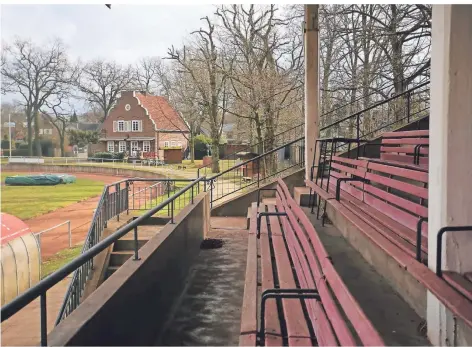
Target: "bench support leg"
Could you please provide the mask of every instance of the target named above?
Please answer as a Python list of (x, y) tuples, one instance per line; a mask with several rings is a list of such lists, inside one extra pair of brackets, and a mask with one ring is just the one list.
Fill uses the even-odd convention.
[(265, 344), (265, 336), (264, 332), (265, 328), (265, 304), (267, 300), (271, 298), (292, 299), (314, 299), (318, 301), (321, 301), (320, 295), (316, 289), (301, 289), (297, 288), (289, 289), (274, 288), (265, 290), (262, 294), (261, 302), (260, 317), (259, 330), (257, 334), (259, 338), (259, 345), (264, 346)]

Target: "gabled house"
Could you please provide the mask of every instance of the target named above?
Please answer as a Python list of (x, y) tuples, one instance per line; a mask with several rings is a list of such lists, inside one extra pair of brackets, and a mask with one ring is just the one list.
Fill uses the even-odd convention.
[(187, 139), (189, 131), (188, 127), (182, 117), (170, 105), (165, 98), (149, 94), (145, 92), (129, 91), (123, 91), (101, 127), (99, 145), (95, 147), (95, 151), (124, 152), (131, 158), (156, 158), (163, 159), (165, 148), (180, 148), (183, 154), (188, 145)]

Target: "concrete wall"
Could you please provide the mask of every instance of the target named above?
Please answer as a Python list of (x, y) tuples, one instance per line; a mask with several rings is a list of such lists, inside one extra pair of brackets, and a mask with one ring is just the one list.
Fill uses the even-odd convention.
[(85, 300), (73, 313), (56, 327), (49, 335), (49, 345), (85, 346), (90, 345), (151, 345), (168, 317), (171, 308), (183, 289), (188, 271), (200, 250), (200, 244), (209, 227), (209, 193), (201, 193), (195, 199), (195, 204), (186, 206), (175, 219), (175, 224), (167, 224), (160, 233), (147, 242), (139, 251), (140, 261), (130, 259)]
[[(260, 189), (256, 187), (252, 190), (229, 200), (219, 205), (213, 206), (211, 213), (212, 216), (247, 216), (248, 207), (257, 200), (257, 191)], [(305, 169), (303, 168), (283, 178), (283, 181), (287, 184), (288, 188), (292, 195), (295, 187), (301, 186), (305, 186), (304, 181)], [(275, 197), (275, 191), (261, 191), (261, 197)], [(262, 186), (259, 188), (275, 188), (277, 185), (276, 181)]]
[(2, 171), (21, 172), (60, 173), (88, 173), (127, 177), (156, 178), (163, 178), (163, 176), (153, 172), (122, 168), (103, 167), (83, 165), (48, 165), (26, 164), (6, 164), (2, 166)]

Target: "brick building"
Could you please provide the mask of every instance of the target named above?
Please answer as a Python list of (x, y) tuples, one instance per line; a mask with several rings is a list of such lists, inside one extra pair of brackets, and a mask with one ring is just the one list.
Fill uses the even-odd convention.
[(188, 145), (186, 136), (189, 132), (187, 125), (180, 115), (170, 105), (165, 98), (149, 94), (145, 92), (129, 91), (123, 91), (120, 97), (101, 127), (99, 144), (94, 147), (94, 151), (123, 152), (127, 153), (130, 158), (164, 158), (164, 149), (169, 148), (180, 148), (183, 154)]

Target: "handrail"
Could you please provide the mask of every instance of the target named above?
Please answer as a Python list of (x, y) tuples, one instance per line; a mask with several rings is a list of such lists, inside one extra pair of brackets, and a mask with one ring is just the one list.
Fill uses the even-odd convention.
[[(226, 155), (219, 159), (220, 160), (227, 160), (228, 158), (236, 156), (239, 153), (244, 152), (251, 148), (260, 146), (260, 145), (268, 142), (268, 138), (253, 144), (249, 144), (244, 147), (244, 149), (239, 150)], [(298, 128), (302, 128), (304, 126), (304, 122), (300, 124), (299, 124), (281, 132), (276, 134), (271, 138), (273, 139), (278, 138), (284, 135), (289, 132), (294, 130)], [(211, 163), (208, 164), (203, 166), (201, 166), (197, 171), (199, 177), (200, 170), (210, 167), (211, 167)]]
[(267, 155), (275, 152), (283, 148), (300, 141), (304, 139), (306, 137), (304, 136), (301, 137), (287, 143), (277, 147), (269, 151), (250, 159), (243, 162), (215, 175), (208, 178), (207, 180), (214, 180), (220, 176), (229, 172), (235, 169), (248, 164), (249, 163), (257, 160)]
[(320, 128), (320, 131), (322, 131), (339, 124), (345, 121), (358, 116), (375, 108), (382, 105), (387, 103), (395, 99), (412, 92), (429, 84), (430, 83), (429, 79), (428, 81), (422, 83), (414, 87), (387, 99), (381, 101), (371, 106), (357, 112), (340, 120), (334, 122), (324, 127)]
[[(108, 220), (116, 216), (118, 220), (121, 213), (129, 209), (129, 197), (125, 201), (119, 200), (123, 198), (122, 193), (123, 189), (120, 189), (121, 184), (125, 183), (128, 185), (124, 189), (128, 190), (130, 183), (137, 182), (153, 182), (157, 181), (164, 182), (192, 182), (193, 179), (182, 178), (180, 179), (158, 178), (138, 178), (125, 179), (106, 185), (98, 202), (89, 227), (81, 253), (85, 253), (89, 249), (99, 242), (103, 229), (106, 228)], [(65, 317), (66, 309), (69, 302), (73, 299), (74, 293), (74, 289), (78, 290), (78, 299), (80, 300), (81, 294), (89, 273), (91, 272), (93, 264), (92, 258), (90, 266), (85, 265), (85, 269), (80, 268), (74, 273), (73, 277), (68, 286), (63, 302), (56, 320), (56, 326)], [(116, 187), (116, 192), (111, 194), (117, 193), (114, 200), (110, 201), (110, 196), (109, 192), (111, 187)], [(77, 273), (80, 271), (86, 272), (84, 277), (84, 273)], [(79, 305), (76, 302), (70, 305)], [(114, 202), (114, 208), (110, 207)], [(79, 283), (84, 279), (83, 283)]]
[(61, 268), (42, 280), (34, 286), (23, 293), (1, 308), (1, 322), (6, 320), (37, 298), (45, 295), (47, 291), (70, 274), (88, 261), (96, 256), (126, 234), (137, 227), (162, 209), (181, 195), (201, 182), (207, 179), (204, 177), (200, 177), (187, 186), (158, 205), (119, 229), (114, 233), (98, 243)]

